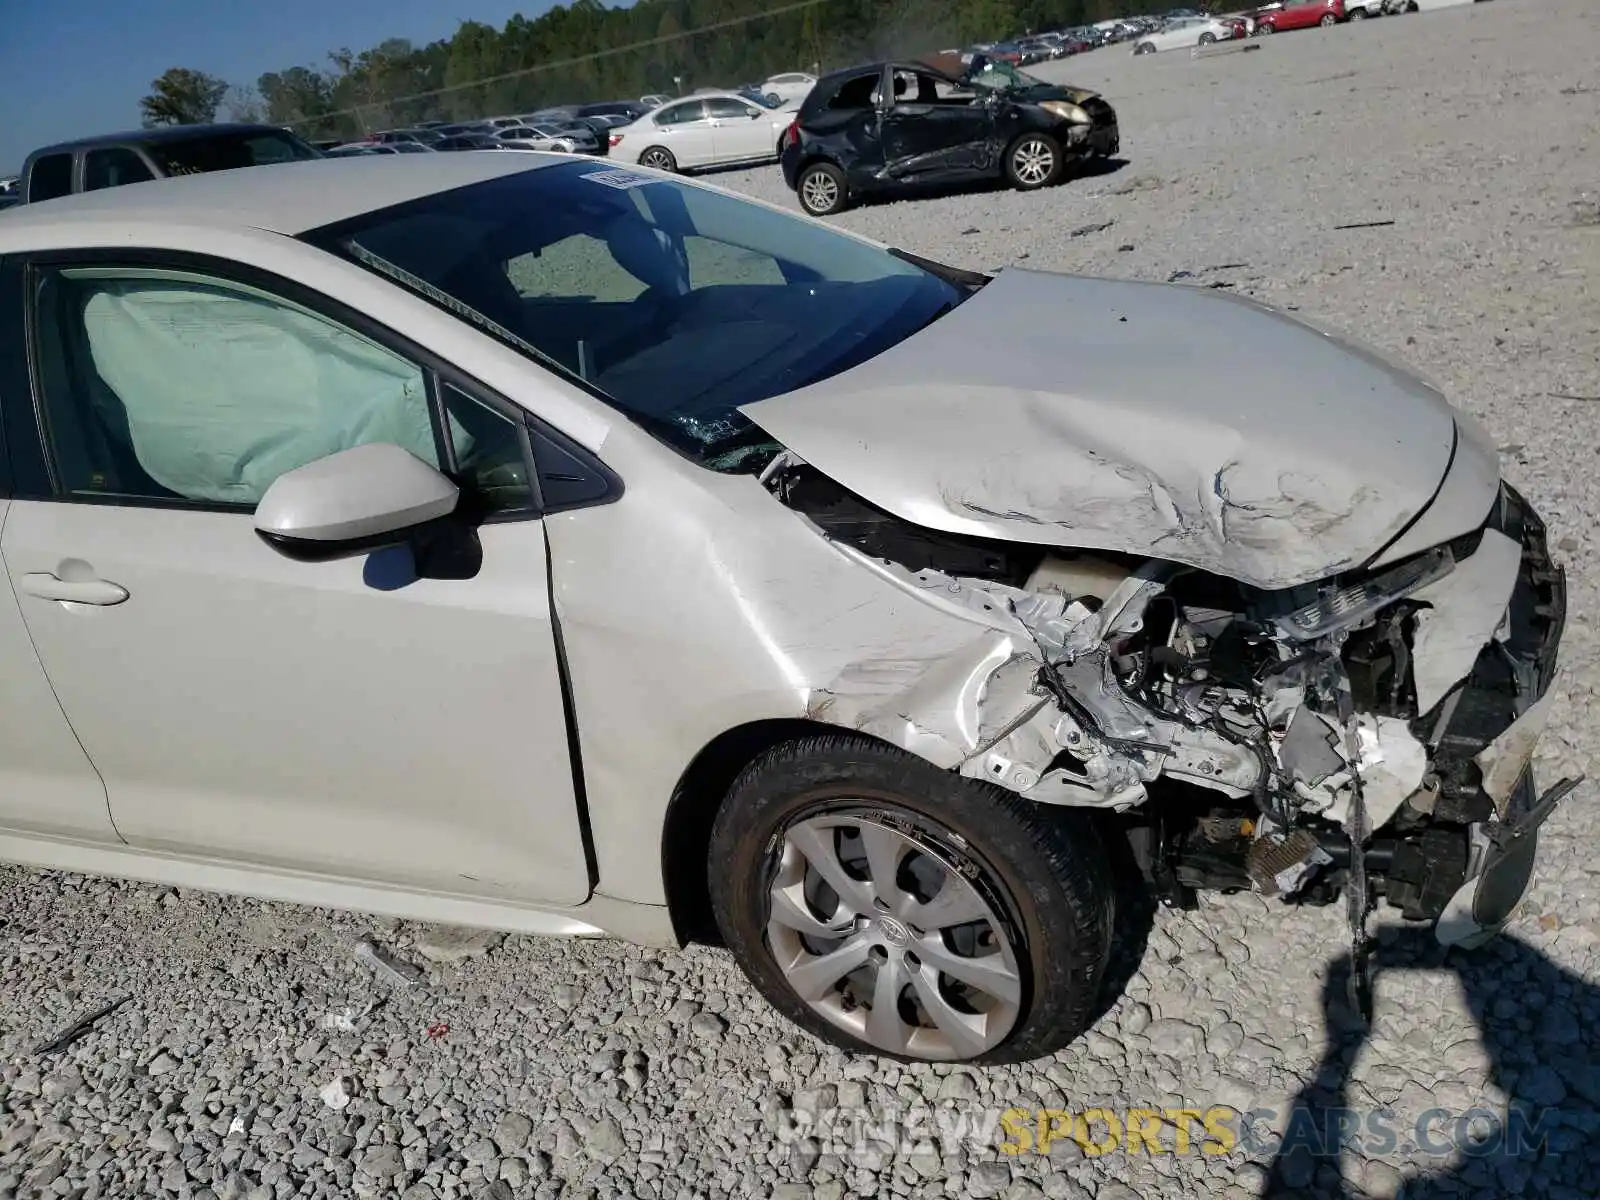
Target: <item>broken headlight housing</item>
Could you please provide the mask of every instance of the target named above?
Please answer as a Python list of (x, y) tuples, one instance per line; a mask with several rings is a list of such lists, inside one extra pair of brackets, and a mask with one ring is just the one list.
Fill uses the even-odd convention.
[(1062, 100), (1048, 100), (1041, 103), (1040, 107), (1052, 115), (1060, 119), (1079, 124), (1091, 124), (1093, 120), (1084, 108), (1077, 104)]
[(1293, 641), (1310, 641), (1359, 623), (1389, 604), (1444, 576), (1454, 569), (1455, 559), (1449, 548), (1439, 547), (1406, 560), (1395, 566), (1343, 585), (1329, 584), (1312, 600), (1272, 618), (1272, 625), (1280, 636)]

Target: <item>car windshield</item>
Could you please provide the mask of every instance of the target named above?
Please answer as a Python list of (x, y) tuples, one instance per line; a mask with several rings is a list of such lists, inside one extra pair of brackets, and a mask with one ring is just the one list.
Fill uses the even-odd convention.
[(319, 158), (319, 153), (299, 138), (286, 132), (262, 131), (242, 134), (216, 134), (176, 139), (153, 140), (142, 147), (166, 175), (175, 176)]
[(963, 301), (968, 291), (903, 257), (817, 223), (694, 184), (593, 162), (546, 165), (439, 193), (305, 235), (306, 239), (392, 279), (593, 391), (670, 445), (714, 470), (754, 470), (774, 445), (737, 408), (823, 380), (880, 354)]
[(974, 86), (997, 91), (1007, 91), (1049, 86), (1043, 81), (1020, 70), (1006, 62), (987, 58), (980, 55), (975, 57), (966, 77), (966, 82)]

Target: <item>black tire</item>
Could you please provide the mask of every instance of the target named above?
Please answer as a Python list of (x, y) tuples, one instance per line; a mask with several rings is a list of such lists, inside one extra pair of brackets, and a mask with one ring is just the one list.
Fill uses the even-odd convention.
[[(1017, 136), (1006, 149), (1003, 164), (1006, 179), (1016, 190), (1029, 191), (1053, 185), (1063, 177), (1066, 167), (1065, 155), (1058, 141), (1051, 135), (1039, 132), (1026, 132)], [(1037, 154), (1049, 153), (1050, 164), (1047, 171), (1040, 176), (1018, 161), (1030, 148)]]
[(1217, 39), (1210, 31), (1202, 32), (1199, 38), (1199, 44), (1203, 45), (1207, 45), (1215, 43)]
[[(967, 779), (877, 741), (841, 734), (810, 738), (781, 746), (751, 764), (737, 780), (716, 817), (708, 858), (711, 902), (720, 933), (752, 983), (786, 1017), (819, 1038), (847, 1049), (907, 1061), (928, 1059), (994, 1064), (1028, 1061), (1051, 1053), (1076, 1038), (1094, 1018), (1112, 943), (1116, 891), (1094, 818), (1082, 810), (1035, 805), (995, 785)], [(978, 944), (1009, 955), (1019, 980), (1014, 1020), (989, 1048), (974, 1054), (882, 1050), (814, 1007), (791, 984), (772, 947), (772, 889), (777, 871), (794, 869), (789, 834), (816, 820), (852, 822), (877, 834), (917, 840), (916, 854), (899, 858), (897, 879), (926, 859), (974, 881), (972, 891), (1000, 918), (989, 922)], [(860, 1013), (863, 1031), (875, 1005), (860, 1006), (848, 980), (834, 980), (817, 1002), (845, 1014)], [(846, 924), (836, 937), (871, 935), (877, 922)], [(903, 941), (890, 941), (916, 970), (922, 966)], [(902, 1019), (914, 987), (908, 984), (894, 1013)], [(926, 954), (928, 935), (910, 925)], [(846, 839), (833, 844), (842, 863)], [(832, 908), (807, 899), (803, 902), (827, 913)], [(940, 987), (955, 985), (935, 970)], [(943, 899), (940, 889), (926, 903)]]
[(1367, 19), (1367, 13), (1364, 7), (1358, 7), (1349, 11), (1348, 16), (1350, 21), (1359, 21)]
[(640, 165), (669, 172), (677, 173), (679, 169), (676, 159), (670, 150), (660, 146), (653, 146), (648, 148), (640, 154), (639, 161)]
[(1273, 27), (1270, 23), (1258, 20), (1254, 32), (1254, 36), (1263, 36), (1272, 34), (1274, 31)]
[(1134, 55), (1143, 55), (1150, 54), (1155, 52), (1154, 44), (1147, 42), (1137, 44), (1134, 50)]
[(831, 163), (818, 161), (803, 168), (796, 182), (796, 191), (802, 207), (809, 215), (824, 216), (839, 212), (849, 205), (849, 195), (847, 181), (842, 171)]
[(1320, 25), (1325, 28), (1335, 26), (1338, 22), (1338, 18), (1331, 12), (1323, 15), (1319, 22)]

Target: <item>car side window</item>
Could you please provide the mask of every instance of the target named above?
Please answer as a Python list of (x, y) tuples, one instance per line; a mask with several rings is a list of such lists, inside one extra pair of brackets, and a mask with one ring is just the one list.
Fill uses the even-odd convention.
[(452, 384), (441, 384), (442, 403), (449, 419), (456, 481), (475, 501), (481, 514), (533, 510), (538, 506), (529, 470), (531, 455), (524, 424), (484, 404)]
[(759, 110), (740, 101), (726, 98), (713, 98), (706, 102), (707, 115), (713, 118), (739, 120), (748, 120)]
[[(277, 476), (332, 453), (368, 442), (394, 442), (436, 468), (441, 464), (424, 370), (416, 364), (319, 314), (263, 291), (199, 274), (142, 268), (58, 267), (37, 270), (33, 293), (45, 433), (60, 491), (70, 497), (171, 501), (252, 508)], [(459, 422), (452, 420), (452, 441), (459, 443)]]
[(684, 124), (700, 120), (704, 117), (705, 106), (703, 101), (691, 101), (680, 104), (669, 106), (659, 111), (655, 117), (656, 124), (669, 126)]
[(93, 190), (152, 180), (155, 176), (143, 159), (134, 151), (125, 147), (111, 147), (89, 151), (85, 158), (84, 177), (84, 190)]
[(44, 156), (35, 161), (29, 174), (27, 199), (32, 203), (70, 194), (72, 189), (72, 169), (73, 161), (71, 152)]
[(874, 107), (881, 77), (877, 72), (852, 78), (841, 85), (827, 105), (828, 109), (850, 111)]

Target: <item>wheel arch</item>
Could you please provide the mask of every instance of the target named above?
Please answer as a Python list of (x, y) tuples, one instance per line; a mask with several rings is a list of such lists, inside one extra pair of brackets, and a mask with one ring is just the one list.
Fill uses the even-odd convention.
[(735, 726), (716, 736), (693, 757), (674, 787), (664, 818), (661, 842), (662, 877), (669, 912), (678, 941), (717, 944), (720, 940), (711, 910), (707, 861), (713, 823), (721, 806), (744, 768), (782, 744), (818, 736), (870, 736), (829, 723), (803, 718), (767, 718)]

